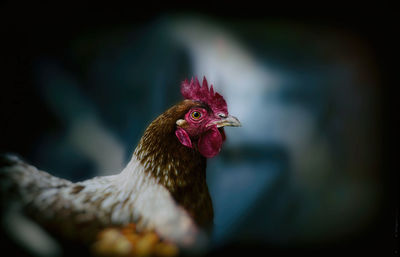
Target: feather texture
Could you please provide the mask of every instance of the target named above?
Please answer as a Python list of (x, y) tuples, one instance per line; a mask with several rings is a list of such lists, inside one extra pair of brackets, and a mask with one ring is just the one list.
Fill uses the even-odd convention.
[[(162, 237), (182, 245), (193, 243), (200, 232), (198, 225), (210, 224), (212, 220), (212, 206), (205, 180), (205, 159), (195, 150), (181, 145), (174, 132), (176, 120), (189, 108), (197, 103), (186, 100), (168, 110), (151, 123), (145, 132), (129, 163), (118, 175), (99, 177), (75, 183), (51, 175), (13, 157), (0, 170), (3, 185), (2, 186), (3, 195), (13, 195), (24, 206), (24, 210), (33, 218), (50, 230), (71, 238), (81, 238), (85, 240), (92, 240), (98, 230), (104, 227), (136, 223), (139, 230), (153, 229)], [(209, 214), (203, 215), (205, 209)]]
[(19, 199), (29, 214), (52, 231), (63, 234), (71, 238), (78, 238), (90, 241), (100, 228), (131, 223), (137, 223), (139, 230), (155, 229), (162, 237), (183, 245), (193, 243), (198, 230), (194, 222), (185, 210), (177, 204), (166, 188), (159, 184), (157, 179), (147, 172), (135, 155), (124, 170), (118, 175), (99, 177), (77, 183), (54, 177), (49, 174), (19, 160), (8, 166), (1, 169), (2, 177), (7, 176), (9, 186), (2, 185), (2, 191), (7, 190), (9, 196), (11, 191), (14, 197)]
[[(55, 234), (63, 237), (91, 242), (102, 227), (121, 226), (134, 223), (138, 231), (153, 230), (162, 238), (176, 243), (181, 246), (202, 246), (205, 241), (203, 230), (211, 227), (213, 219), (213, 210), (211, 198), (206, 183), (206, 157), (213, 157), (219, 152), (225, 137), (221, 126), (227, 125), (240, 126), (239, 120), (228, 115), (225, 99), (209, 87), (204, 78), (202, 88), (196, 78), (194, 83), (182, 83), (182, 93), (186, 99), (170, 108), (154, 120), (145, 131), (128, 164), (119, 174), (94, 178), (76, 183), (60, 178), (55, 177), (46, 172), (40, 170), (13, 156), (2, 157), (0, 164), (0, 172), (2, 207), (7, 206), (6, 201), (17, 203), (26, 214)], [(213, 126), (200, 126), (196, 133), (187, 133), (187, 116), (193, 109), (202, 111), (210, 117), (209, 123)]]

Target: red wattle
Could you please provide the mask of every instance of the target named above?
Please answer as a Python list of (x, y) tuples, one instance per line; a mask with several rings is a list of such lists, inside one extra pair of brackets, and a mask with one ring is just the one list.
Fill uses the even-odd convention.
[(217, 155), (220, 151), (222, 146), (223, 140), (221, 134), (217, 128), (218, 127), (214, 126), (203, 134), (200, 137), (198, 141), (198, 149), (201, 154), (205, 157), (207, 158), (211, 158)]

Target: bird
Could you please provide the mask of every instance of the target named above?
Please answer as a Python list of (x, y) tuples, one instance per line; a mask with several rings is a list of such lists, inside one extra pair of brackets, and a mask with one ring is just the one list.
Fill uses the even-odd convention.
[(224, 127), (238, 127), (242, 125), (237, 118), (229, 114), (227, 104), (223, 96), (214, 90), (213, 85), (209, 86), (205, 76), (202, 83), (196, 77), (189, 82), (186, 78), (179, 87), (184, 99), (168, 109), (149, 124), (134, 151), (130, 160), (123, 170), (114, 175), (96, 177), (75, 183), (52, 175), (33, 166), (14, 155), (3, 155), (0, 162), (0, 191), (3, 210), (12, 205), (46, 230), (61, 237), (88, 242), (92, 242), (98, 232), (107, 227), (134, 224), (138, 231), (153, 231), (161, 238), (174, 243), (181, 247), (190, 247), (203, 238), (205, 232), (212, 228), (214, 215), (212, 202), (206, 181), (206, 172), (207, 160), (218, 155), (226, 138)]

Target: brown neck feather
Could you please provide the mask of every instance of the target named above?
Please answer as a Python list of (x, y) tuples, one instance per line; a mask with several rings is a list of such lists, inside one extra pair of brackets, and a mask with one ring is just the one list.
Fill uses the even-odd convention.
[(204, 226), (211, 225), (213, 217), (213, 210), (211, 200), (206, 183), (206, 158), (201, 155), (197, 150), (183, 146), (179, 141), (175, 135), (176, 125), (177, 120), (183, 118), (185, 113), (192, 107), (200, 104), (189, 100), (185, 100), (169, 109), (153, 121), (146, 130), (135, 151), (135, 154), (146, 168), (146, 172), (150, 172), (154, 178), (158, 180), (160, 184), (167, 188), (176, 201), (186, 209), (195, 219), (199, 225)]

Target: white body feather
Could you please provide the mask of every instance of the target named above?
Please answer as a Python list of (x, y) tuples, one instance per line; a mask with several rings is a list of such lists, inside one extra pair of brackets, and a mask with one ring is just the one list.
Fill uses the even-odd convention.
[(72, 213), (70, 222), (90, 222), (95, 220), (104, 226), (121, 225), (134, 222), (141, 229), (154, 229), (163, 238), (177, 243), (183, 246), (192, 244), (203, 237), (192, 219), (185, 210), (176, 203), (167, 189), (148, 173), (146, 173), (143, 166), (134, 154), (131, 160), (121, 173), (117, 175), (98, 177), (81, 182), (75, 183), (52, 176), (21, 161), (14, 165), (1, 168), (1, 173), (14, 180), (13, 185), (17, 185), (20, 197), (24, 205), (29, 205), (34, 207), (42, 217), (50, 219), (67, 210)]

